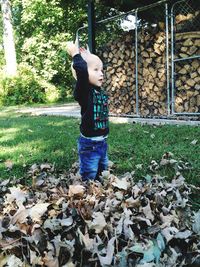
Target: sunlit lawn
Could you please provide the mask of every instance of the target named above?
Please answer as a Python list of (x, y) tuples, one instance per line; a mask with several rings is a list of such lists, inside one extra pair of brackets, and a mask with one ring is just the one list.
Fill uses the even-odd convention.
[[(7, 178), (20, 177), (26, 174), (32, 164), (46, 162), (55, 163), (56, 170), (68, 170), (72, 164), (78, 159), (77, 154), (76, 141), (79, 134), (79, 120), (72, 118), (48, 116), (38, 116), (18, 115), (11, 110), (7, 109), (0, 109), (0, 178)], [(108, 141), (109, 145), (109, 154), (110, 160), (114, 162), (116, 167), (115, 174), (122, 174), (128, 171), (136, 170), (135, 176), (139, 178), (149, 173), (148, 167), (152, 159), (153, 160), (159, 161), (165, 152), (172, 152), (175, 159), (181, 160), (189, 162), (192, 168), (184, 172), (187, 181), (197, 185), (200, 185), (200, 128), (191, 126), (153, 126), (134, 124), (110, 124), (110, 132)], [(162, 174), (172, 177), (174, 174), (165, 167), (161, 171)], [(7, 170), (5, 163), (9, 160), (13, 165), (12, 170)], [(142, 169), (136, 169), (137, 164), (142, 164)], [(194, 140), (198, 140), (196, 144), (190, 144)]]

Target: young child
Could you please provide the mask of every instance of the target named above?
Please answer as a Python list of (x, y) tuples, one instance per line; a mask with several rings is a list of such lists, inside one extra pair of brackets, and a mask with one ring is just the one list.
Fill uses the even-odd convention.
[(98, 180), (100, 173), (108, 168), (107, 141), (107, 137), (109, 132), (108, 121), (108, 97), (104, 91), (101, 88), (103, 81), (103, 64), (99, 57), (82, 48), (79, 49), (77, 44), (72, 42), (67, 42), (67, 50), (73, 59), (73, 69), (75, 70), (76, 86), (74, 92), (75, 101), (77, 100), (81, 108), (81, 115), (80, 136), (78, 142), (78, 147), (80, 170), (80, 174), (83, 181), (94, 180)]

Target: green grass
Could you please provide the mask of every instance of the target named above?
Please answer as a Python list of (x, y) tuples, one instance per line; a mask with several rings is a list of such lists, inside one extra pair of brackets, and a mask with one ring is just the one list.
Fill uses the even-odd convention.
[[(57, 170), (67, 170), (78, 159), (77, 154), (76, 141), (79, 135), (79, 120), (72, 118), (48, 116), (34, 116), (22, 115), (14, 113), (12, 108), (0, 109), (0, 178), (17, 177), (23, 176), (28, 170), (32, 164), (45, 162), (54, 163)], [(108, 141), (109, 145), (109, 157), (116, 165), (115, 174), (122, 174), (128, 171), (135, 170), (135, 165), (142, 164), (142, 170), (136, 170), (136, 177), (140, 177), (150, 173), (148, 166), (152, 160), (160, 161), (162, 155), (166, 152), (173, 152), (174, 158), (189, 162), (192, 168), (183, 173), (188, 182), (198, 185), (200, 184), (200, 127), (188, 126), (153, 126), (134, 124), (110, 124), (110, 132)], [(165, 167), (161, 171), (162, 175), (173, 176), (174, 172)], [(5, 166), (5, 160), (11, 160), (13, 163), (13, 168), (8, 171)], [(195, 146), (190, 143), (195, 139), (199, 140)], [(151, 138), (152, 133), (155, 137)]]

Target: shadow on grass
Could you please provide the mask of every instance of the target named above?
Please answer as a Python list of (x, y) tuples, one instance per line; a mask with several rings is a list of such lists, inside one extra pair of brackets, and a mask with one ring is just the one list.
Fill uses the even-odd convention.
[[(25, 170), (35, 163), (50, 162), (55, 164), (57, 168), (68, 169), (75, 160), (77, 160), (76, 141), (79, 134), (79, 120), (75, 119), (70, 119), (63, 117), (45, 117), (47, 116), (33, 117), (24, 116), (16, 117), (1, 117), (0, 128), (0, 178), (7, 178), (10, 176), (16, 176), (18, 177), (23, 174)], [(13, 164), (12, 170), (8, 172), (5, 166), (5, 161), (11, 160)]]

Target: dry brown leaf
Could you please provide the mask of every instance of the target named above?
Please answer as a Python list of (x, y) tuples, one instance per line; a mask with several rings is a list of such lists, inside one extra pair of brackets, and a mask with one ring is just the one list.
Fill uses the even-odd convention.
[(52, 168), (51, 164), (47, 163), (43, 163), (45, 164), (41, 164), (40, 167), (41, 171), (48, 170), (50, 170)]
[(130, 226), (131, 224), (132, 226), (133, 222), (131, 218), (132, 212), (130, 209), (125, 208), (124, 213), (123, 229), (124, 234), (125, 238), (125, 240), (133, 240), (134, 238), (134, 234)]
[(41, 256), (39, 257), (38, 258), (38, 254), (34, 251), (30, 249), (29, 254), (30, 252), (30, 260), (31, 266), (40, 265), (44, 264), (43, 263), (42, 258)]
[(8, 255), (6, 255), (0, 254), (0, 267), (4, 267), (7, 262)]
[(93, 216), (92, 214), (93, 219), (88, 225), (90, 229), (94, 229), (96, 234), (97, 234), (101, 233), (107, 224), (105, 220), (105, 218), (102, 212), (93, 212)]
[(180, 231), (176, 233), (175, 238), (182, 239), (186, 240), (186, 239), (192, 235), (192, 231), (188, 230), (184, 230), (186, 231)]
[(119, 235), (123, 234), (122, 233), (123, 228), (123, 224), (124, 218), (123, 217), (121, 218), (120, 219), (117, 224), (116, 230), (116, 234)]
[(120, 179), (116, 177), (114, 177), (112, 184), (113, 186), (123, 190), (127, 190), (130, 186), (130, 181), (129, 183), (126, 177), (125, 177), (121, 179)]
[(151, 134), (150, 136), (153, 140), (155, 138), (155, 134)]
[(163, 224), (162, 223), (161, 228), (169, 227), (173, 221), (174, 217), (173, 215), (168, 215), (164, 216), (163, 213), (160, 213), (160, 218)]
[(66, 218), (60, 220), (61, 226), (69, 226), (73, 224), (73, 219), (70, 215), (70, 217)]
[(19, 208), (12, 218), (11, 219), (11, 223), (14, 224), (18, 223), (22, 224), (26, 222), (27, 221), (27, 217), (29, 214), (29, 210), (27, 209), (21, 204)]
[(150, 220), (146, 218), (139, 216), (133, 216), (133, 221), (134, 219), (140, 222), (145, 222), (148, 226), (152, 226), (152, 224)]
[(194, 232), (200, 236), (200, 209), (198, 212), (194, 212), (193, 221), (192, 228)]
[(79, 185), (70, 185), (69, 187), (69, 191), (68, 193), (69, 197), (73, 197), (74, 196), (79, 197), (83, 197), (85, 191), (85, 187), (81, 185), (77, 184)]
[(139, 198), (134, 199), (132, 196), (131, 197), (125, 200), (126, 206), (128, 208), (135, 207), (136, 208), (140, 207), (141, 204)]
[(11, 160), (6, 160), (5, 163), (5, 167), (10, 170), (12, 169), (14, 164), (13, 163)]
[(73, 260), (69, 260), (65, 265), (62, 265), (62, 267), (76, 267), (76, 265), (71, 261)]
[(34, 222), (40, 222), (41, 216), (46, 212), (48, 207), (51, 204), (49, 203), (37, 203), (39, 204), (35, 204), (31, 209), (30, 207), (29, 214), (29, 215)]
[(195, 139), (189, 144), (196, 145), (198, 141), (199, 140)]
[(169, 164), (169, 160), (164, 158), (162, 160), (161, 158), (160, 165), (163, 166), (168, 165)]
[(141, 170), (143, 169), (143, 164), (139, 164), (135, 165), (136, 169)]
[(10, 191), (10, 195), (8, 192), (6, 195), (6, 201), (9, 203), (15, 201), (17, 202), (15, 203), (19, 206), (25, 202), (27, 197), (26, 191), (25, 193), (20, 187), (10, 187), (9, 189)]
[(178, 229), (175, 227), (168, 227), (164, 228), (161, 232), (162, 234), (166, 239), (168, 243), (176, 234), (177, 232), (178, 234)]
[(32, 175), (33, 175), (37, 172), (39, 172), (39, 166), (37, 164), (33, 164), (30, 168), (29, 172), (28, 173)]
[(102, 172), (102, 178), (104, 179), (108, 179), (110, 174), (110, 171), (106, 170)]
[[(161, 159), (168, 161), (168, 167), (174, 171), (174, 178), (171, 182), (158, 174), (155, 174), (148, 179), (136, 182), (132, 178), (133, 172), (127, 173), (119, 178), (110, 173), (104, 185), (93, 182), (88, 185), (83, 184), (77, 174), (78, 168), (77, 164), (67, 174), (63, 173), (58, 176), (52, 173), (53, 169), (47, 169), (35, 166), (29, 174), (30, 178), (35, 177), (44, 181), (43, 185), (36, 188), (28, 188), (22, 185), (16, 186), (19, 182), (11, 179), (4, 183), (1, 182), (0, 211), (0, 226), (1, 250), (8, 255), (12, 253), (22, 261), (28, 260), (32, 266), (57, 266), (59, 256), (59, 262), (69, 260), (61, 267), (74, 267), (84, 261), (84, 266), (99, 264), (101, 266), (128, 266), (127, 256), (130, 248), (140, 240), (146, 244), (152, 244), (151, 249), (158, 249), (159, 246), (153, 243), (159, 241), (161, 246), (166, 248), (162, 254), (155, 250), (158, 263), (146, 262), (143, 257), (141, 266), (154, 266), (165, 267), (191, 265), (198, 254), (198, 247), (200, 243), (199, 234), (199, 213), (194, 216), (191, 207), (187, 202), (191, 191), (191, 186), (186, 184), (180, 170), (179, 165), (184, 167), (185, 163), (174, 160), (170, 153), (165, 153)], [(171, 246), (172, 238), (176, 245), (177, 254)], [(71, 193), (69, 195), (69, 181), (73, 184)], [(184, 244), (184, 253), (182, 253), (181, 242), (175, 242), (182, 240)], [(14, 188), (14, 191), (8, 194), (8, 187)], [(135, 259), (140, 262), (139, 255), (134, 255)], [(151, 169), (155, 171), (155, 164), (151, 164)], [(160, 234), (166, 239), (157, 239)], [(116, 237), (116, 242), (112, 240), (112, 236)], [(180, 171), (175, 173), (175, 166)], [(98, 254), (98, 259), (93, 257)], [(191, 256), (186, 258), (187, 254)]]
[[(5, 255), (0, 255), (0, 267), (4, 267), (6, 265), (8, 267), (21, 267), (23, 266), (23, 262), (17, 257), (14, 255), (9, 255), (3, 256)], [(27, 264), (26, 266), (28, 267)]]
[(141, 192), (141, 189), (140, 188), (137, 184), (133, 186), (132, 189), (132, 193), (134, 198), (137, 198)]
[(179, 187), (184, 185), (185, 183), (185, 178), (179, 173), (178, 173), (176, 178), (174, 179), (172, 179), (171, 185), (174, 189), (174, 187)]
[(122, 200), (124, 196), (123, 192), (119, 191), (115, 192), (116, 199), (118, 200)]
[(144, 207), (141, 208), (141, 209), (144, 214), (146, 218), (152, 221), (154, 220), (154, 216), (152, 210), (150, 206), (150, 202), (148, 200), (148, 204)]
[(156, 264), (154, 263), (145, 263), (143, 264), (138, 264), (135, 266), (140, 267), (156, 267)]
[(47, 251), (49, 252), (44, 252), (45, 256), (44, 255), (43, 261), (45, 265), (45, 266), (50, 267), (59, 267), (59, 264), (58, 257), (56, 257), (52, 255), (52, 251)]
[(86, 200), (90, 205), (94, 205), (97, 201), (97, 199), (95, 195), (88, 195), (86, 196)]
[(106, 250), (106, 256), (102, 256), (100, 255), (102, 254), (98, 253), (98, 257), (100, 261), (102, 267), (103, 266), (110, 265), (113, 259), (114, 249), (114, 243), (116, 238), (115, 237), (111, 238), (108, 242), (108, 244)]
[(177, 264), (178, 257), (182, 256), (180, 255), (182, 254), (178, 252), (177, 254), (177, 252), (174, 248), (170, 247), (169, 246), (170, 252), (170, 257), (168, 257), (166, 262), (166, 266), (176, 266)]
[(94, 246), (94, 240), (90, 238), (88, 233), (87, 231), (85, 235), (83, 235), (83, 234), (79, 228), (78, 229), (79, 239), (82, 245), (83, 244), (84, 244), (86, 249), (89, 251), (93, 252)]

